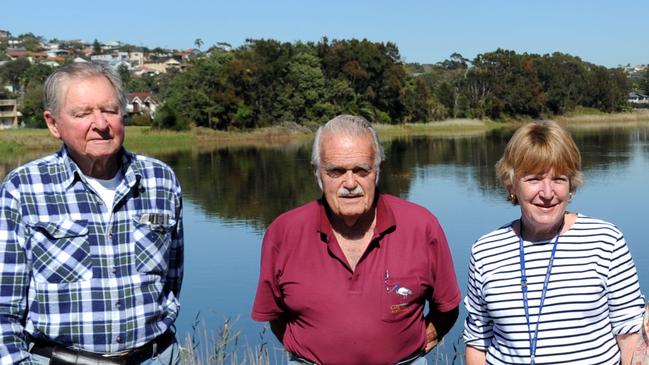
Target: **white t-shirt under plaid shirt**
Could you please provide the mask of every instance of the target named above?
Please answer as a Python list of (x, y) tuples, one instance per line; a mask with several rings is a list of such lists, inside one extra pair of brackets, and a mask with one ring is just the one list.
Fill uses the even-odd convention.
[(88, 185), (76, 164), (63, 147), (59, 152), (24, 165), (9, 173), (0, 189), (0, 364), (15, 364), (29, 357), (24, 333), (94, 352), (117, 352), (143, 345), (166, 331), (176, 320), (179, 309), (179, 295), (183, 271), (182, 203), (180, 186), (172, 170), (160, 161), (122, 151), (121, 182), (117, 187), (113, 207), (106, 207), (102, 200)]

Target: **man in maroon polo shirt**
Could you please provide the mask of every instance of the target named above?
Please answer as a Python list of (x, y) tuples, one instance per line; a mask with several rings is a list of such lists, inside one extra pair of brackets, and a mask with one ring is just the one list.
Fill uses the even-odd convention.
[[(424, 354), (432, 349), (456, 321), (461, 298), (447, 241), (437, 219), (425, 208), (390, 195), (379, 193), (376, 188), (384, 155), (376, 132), (364, 118), (342, 115), (333, 119), (317, 131), (313, 147), (312, 164), (324, 197), (283, 214), (270, 225), (263, 240), (260, 277), (252, 314), (253, 320), (269, 321), (273, 332), (291, 354), (291, 364), (426, 364)], [(424, 316), (425, 301), (429, 303), (429, 312)]]

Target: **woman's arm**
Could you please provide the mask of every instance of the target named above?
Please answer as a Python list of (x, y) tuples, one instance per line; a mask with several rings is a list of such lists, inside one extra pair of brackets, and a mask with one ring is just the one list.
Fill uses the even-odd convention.
[(469, 365), (485, 365), (486, 363), (486, 352), (482, 350), (480, 350), (470, 346), (466, 346), (466, 364)]
[(621, 352), (621, 365), (630, 365), (635, 347), (638, 340), (638, 333), (631, 333), (633, 334), (617, 335), (616, 340)]

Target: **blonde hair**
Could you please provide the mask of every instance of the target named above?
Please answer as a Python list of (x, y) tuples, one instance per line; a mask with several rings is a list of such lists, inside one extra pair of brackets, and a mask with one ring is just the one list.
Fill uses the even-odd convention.
[[(496, 171), (501, 183), (510, 195), (516, 179), (529, 174), (543, 174), (553, 169), (556, 174), (566, 175), (569, 179), (570, 185), (570, 193), (574, 193), (584, 180), (581, 170), (581, 156), (578, 148), (568, 131), (554, 121), (539, 121), (525, 124), (517, 130), (508, 143), (501, 158), (496, 165)], [(516, 198), (509, 197), (513, 204), (517, 204)]]

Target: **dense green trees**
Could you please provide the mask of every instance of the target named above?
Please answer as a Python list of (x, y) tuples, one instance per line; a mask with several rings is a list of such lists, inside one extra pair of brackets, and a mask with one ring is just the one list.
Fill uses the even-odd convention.
[[(152, 91), (163, 104), (153, 121), (154, 125), (165, 128), (186, 129), (193, 125), (216, 129), (248, 129), (290, 122), (313, 128), (340, 113), (360, 114), (375, 123), (418, 123), (453, 118), (540, 118), (569, 112), (580, 106), (611, 112), (627, 109), (626, 98), (632, 86), (621, 69), (610, 69), (585, 62), (577, 57), (560, 53), (541, 55), (514, 52), (502, 49), (477, 55), (472, 61), (457, 53), (434, 65), (404, 64), (396, 44), (353, 39), (349, 40), (330, 40), (324, 38), (318, 42), (282, 42), (270, 39), (250, 39), (237, 48), (221, 43), (190, 59), (183, 69), (155, 76), (134, 77), (125, 67), (119, 70), (129, 91)], [(28, 120), (36, 110), (36, 88), (46, 70), (19, 58), (0, 67), (0, 77), (27, 98), (22, 111)], [(647, 93), (649, 73), (640, 83)], [(199, 49), (203, 44), (198, 37), (194, 42)]]
[(208, 57), (195, 59), (189, 69), (172, 76), (162, 94), (167, 107), (157, 125), (165, 125), (171, 120), (183, 121), (175, 128), (195, 125), (218, 129), (262, 127), (289, 121), (308, 126), (320, 124), (339, 113), (359, 114), (374, 122), (389, 123), (424, 122), (457, 117), (484, 118), (538, 118), (569, 112), (580, 106), (596, 108), (606, 112), (620, 111), (626, 107), (626, 97), (631, 85), (622, 71), (586, 63), (577, 57), (559, 53), (549, 55), (519, 54), (508, 49), (480, 54), (470, 62), (456, 52), (449, 59), (432, 66), (407, 66), (402, 63), (396, 44), (353, 39), (330, 41), (324, 37), (319, 43), (285, 43), (268, 39), (250, 40), (237, 49), (213, 48)]

